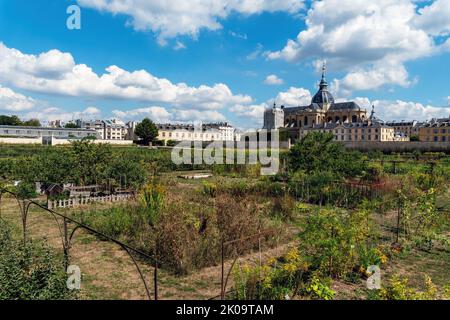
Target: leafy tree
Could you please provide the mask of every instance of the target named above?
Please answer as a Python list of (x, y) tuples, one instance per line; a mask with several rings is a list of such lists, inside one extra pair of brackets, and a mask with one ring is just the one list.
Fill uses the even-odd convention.
[(14, 115), (12, 116), (0, 115), (0, 125), (7, 125), (14, 126), (18, 126), (22, 124), (22, 122), (18, 117)]
[(87, 140), (83, 140), (81, 141), (75, 141), (72, 143), (71, 154), (73, 161), (72, 176), (76, 177), (78, 183), (82, 185), (89, 185), (103, 182), (106, 177), (106, 171), (111, 162), (112, 154), (111, 146), (107, 144), (95, 144)]
[(22, 123), (23, 126), (34, 127), (41, 127), (41, 124), (39, 120), (37, 119), (31, 119)]
[(364, 166), (363, 160), (361, 154), (357, 152), (350, 152), (346, 150), (342, 144), (335, 142), (333, 134), (329, 133), (312, 132), (308, 134), (293, 146), (289, 154), (289, 161), (290, 169), (294, 171), (302, 170), (308, 174), (320, 172), (332, 172), (337, 175), (354, 176), (362, 173)]
[(73, 128), (71, 129), (79, 128), (79, 127), (76, 123), (70, 122), (68, 124), (67, 122), (64, 126), (64, 128)]
[(135, 134), (143, 140), (144, 144), (148, 145), (149, 143), (154, 141), (158, 135), (158, 130), (156, 126), (153, 122), (153, 121), (148, 118), (145, 118), (142, 122), (137, 125), (135, 130)]

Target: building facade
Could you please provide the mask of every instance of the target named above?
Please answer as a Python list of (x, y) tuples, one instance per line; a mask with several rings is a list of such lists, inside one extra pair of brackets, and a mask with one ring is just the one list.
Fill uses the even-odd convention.
[(104, 139), (107, 140), (127, 140), (124, 138), (126, 138), (128, 131), (126, 126), (125, 123), (119, 120), (115, 119), (110, 119), (112, 120), (107, 120), (103, 121), (104, 123)]
[(427, 122), (419, 128), (419, 140), (423, 142), (450, 142), (450, 116), (449, 118), (435, 119)]
[(99, 134), (96, 130), (80, 129), (53, 128), (45, 127), (35, 127), (13, 126), (5, 126), (1, 125), (0, 128), (0, 136), (6, 137), (17, 138), (44, 138), (75, 139), (79, 139), (91, 137), (92, 138), (101, 139)]
[(424, 124), (417, 121), (394, 121), (392, 122), (386, 122), (386, 125), (394, 128), (396, 134), (402, 134), (408, 137), (414, 136), (418, 136), (419, 134), (419, 128)]
[(100, 139), (105, 139), (105, 125), (103, 121), (101, 120), (92, 120), (90, 121), (77, 121), (79, 126), (84, 129), (90, 130), (94, 130), (98, 132), (100, 136)]
[[(231, 131), (232, 127), (226, 126), (222, 123), (218, 124), (204, 124), (200, 126), (177, 124), (158, 124), (158, 140), (163, 141), (165, 145), (170, 141), (200, 141), (204, 142), (221, 141), (234, 141), (234, 127)], [(223, 140), (225, 139), (232, 139), (230, 140)]]

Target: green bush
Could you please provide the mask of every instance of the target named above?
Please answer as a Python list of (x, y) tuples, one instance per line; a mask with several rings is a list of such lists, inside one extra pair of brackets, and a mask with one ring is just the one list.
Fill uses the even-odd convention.
[(10, 228), (3, 220), (0, 220), (0, 300), (46, 300), (71, 299), (76, 298), (76, 294), (67, 289), (67, 276), (65, 272), (63, 263), (45, 243), (38, 241), (28, 242), (24, 245), (22, 241), (17, 241), (13, 239)]

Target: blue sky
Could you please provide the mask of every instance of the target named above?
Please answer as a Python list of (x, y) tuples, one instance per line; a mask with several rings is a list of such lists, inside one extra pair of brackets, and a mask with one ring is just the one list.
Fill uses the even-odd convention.
[[(0, 0), (0, 114), (17, 114), (25, 118), (36, 117), (42, 120), (119, 117), (124, 120), (141, 119), (148, 116), (158, 122), (216, 121), (227, 120), (242, 128), (259, 127), (262, 121), (262, 111), (276, 99), (278, 103), (290, 106), (308, 104), (320, 77), (321, 61), (327, 60), (330, 89), (338, 100), (355, 100), (364, 108), (374, 104), (379, 114), (387, 120), (420, 119), (449, 116), (450, 60), (450, 0), (423, 1), (401, 0), (354, 1), (344, 0), (305, 1), (299, 0), (197, 0), (189, 1), (135, 0), (131, 1), (117, 0)], [(66, 27), (67, 7), (74, 4), (81, 7), (81, 30), (70, 30)]]

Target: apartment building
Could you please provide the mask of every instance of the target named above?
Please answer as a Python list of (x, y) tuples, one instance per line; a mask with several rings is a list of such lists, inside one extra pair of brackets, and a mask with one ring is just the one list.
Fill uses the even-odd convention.
[(396, 134), (401, 133), (406, 136), (409, 137), (414, 136), (418, 136), (419, 134), (419, 129), (421, 125), (423, 125), (424, 124), (414, 120), (415, 121), (400, 121), (386, 122), (386, 125), (394, 128)]
[(103, 121), (101, 120), (92, 120), (90, 121), (77, 121), (78, 126), (79, 126), (84, 129), (97, 131), (100, 137), (100, 139), (104, 140), (105, 138), (105, 126)]
[(300, 130), (300, 139), (311, 132), (333, 133), (335, 141), (347, 142), (378, 141), (403, 141), (407, 138), (403, 136), (396, 136), (394, 128), (390, 127), (379, 122), (366, 122), (362, 123), (341, 123), (337, 124), (331, 123), (327, 123), (313, 126), (309, 128), (304, 128)]
[(104, 123), (104, 139), (107, 140), (125, 140), (126, 137), (128, 132), (127, 128), (124, 122), (121, 121), (116, 119), (110, 119), (112, 120), (107, 120), (103, 121)]
[(158, 124), (158, 140), (163, 141), (166, 145), (168, 141), (199, 141), (206, 142), (219, 141), (223, 141), (223, 136), (220, 130), (209, 125), (203, 125), (200, 127), (195, 127), (194, 125), (174, 124)]
[(419, 128), (419, 140), (423, 142), (450, 142), (450, 116), (449, 118), (435, 119), (427, 122)]

